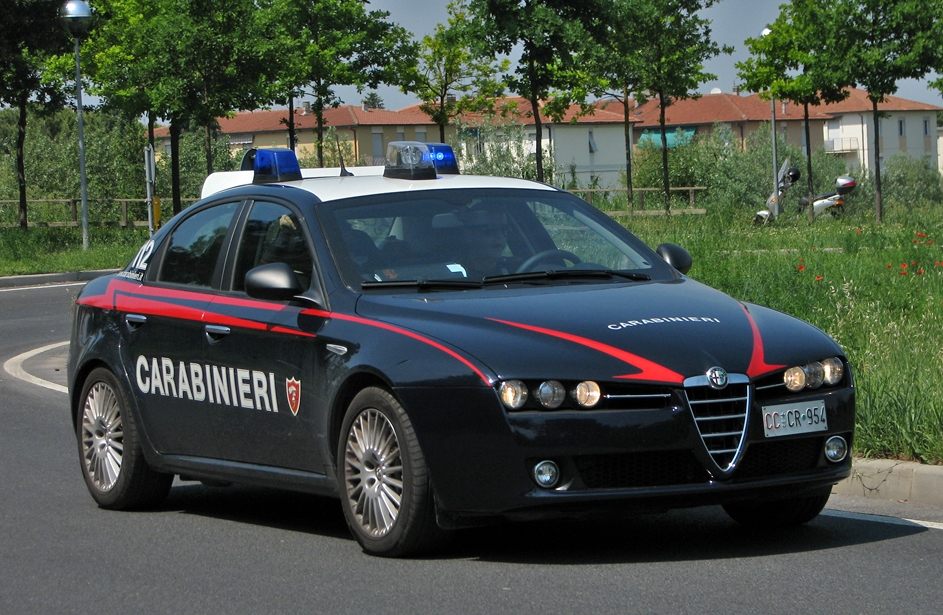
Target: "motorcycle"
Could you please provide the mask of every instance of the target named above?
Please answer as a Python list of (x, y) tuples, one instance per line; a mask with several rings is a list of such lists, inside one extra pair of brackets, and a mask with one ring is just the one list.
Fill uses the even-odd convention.
[(778, 175), (778, 180), (777, 190), (773, 192), (767, 200), (766, 205), (766, 209), (756, 213), (753, 221), (754, 225), (762, 225), (767, 223), (774, 219), (772, 212), (772, 205), (777, 202), (781, 202), (782, 198), (785, 194), (800, 178), (800, 172), (798, 168), (789, 166), (789, 160), (786, 159), (780, 169)]
[[(844, 211), (845, 196), (853, 191), (856, 187), (856, 183), (855, 179), (849, 176), (839, 176), (836, 180), (836, 191), (834, 192), (820, 194), (813, 197), (812, 206), (815, 218), (826, 212), (834, 217), (841, 215)], [(809, 204), (809, 200), (807, 197), (799, 198), (799, 213), (805, 212)]]
[[(826, 213), (834, 217), (840, 216), (844, 212), (845, 197), (856, 188), (856, 180), (849, 176), (839, 176), (836, 180), (836, 191), (815, 195), (812, 199), (812, 206), (815, 218)], [(779, 199), (799, 180), (800, 172), (796, 167), (788, 167), (789, 162), (787, 158), (780, 170), (778, 179), (779, 183), (778, 194), (773, 192), (767, 201), (767, 209), (757, 212), (753, 221), (755, 225), (762, 225), (774, 220), (771, 212), (772, 206)], [(809, 205), (809, 197), (800, 197), (798, 213), (803, 214)]]

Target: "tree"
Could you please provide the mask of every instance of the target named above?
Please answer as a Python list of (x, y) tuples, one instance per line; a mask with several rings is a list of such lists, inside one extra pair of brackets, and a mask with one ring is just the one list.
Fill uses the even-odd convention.
[(383, 100), (376, 91), (369, 91), (364, 97), (362, 101), (365, 106), (369, 108), (376, 109), (385, 109), (385, 104)]
[(274, 11), (269, 16), (269, 30), (278, 41), (283, 59), (278, 73), (277, 86), (284, 96), (307, 89), (314, 98), (312, 109), (316, 117), (318, 165), (324, 165), (324, 109), (337, 106), (342, 102), (333, 89), (338, 86), (353, 85), (359, 89), (375, 88), (381, 83), (399, 85), (404, 75), (415, 62), (417, 46), (406, 30), (388, 21), (389, 12), (381, 11), (367, 11), (365, 0), (273, 0)]
[(207, 175), (214, 171), (213, 144), (217, 118), (241, 109), (252, 109), (270, 100), (269, 75), (274, 48), (258, 27), (267, 8), (254, 0), (102, 0), (103, 23), (92, 35), (89, 46), (93, 51), (91, 76), (108, 104), (117, 106), (129, 113), (148, 113), (150, 118), (159, 117), (170, 121), (173, 207), (175, 213), (181, 210), (179, 146), (181, 131), (193, 121), (203, 128), (204, 151)]
[[(849, 95), (844, 86), (847, 79), (843, 73), (844, 59), (841, 55), (841, 44), (836, 44), (835, 37), (844, 36), (835, 26), (835, 14), (832, 9), (833, 3), (827, 0), (794, 0), (789, 4), (781, 6), (782, 11), (765, 35), (758, 38), (748, 38), (745, 42), (753, 57), (736, 65), (748, 91), (761, 92), (760, 97), (790, 101), (803, 106), (805, 123), (806, 159), (806, 174), (809, 202), (812, 203), (814, 193), (809, 115), (809, 106), (839, 102)], [(814, 210), (809, 207), (809, 220), (814, 220)]]
[(872, 105), (875, 191), (875, 220), (881, 223), (883, 214), (881, 183), (880, 138), (878, 105), (889, 95), (896, 93), (898, 80), (909, 78), (922, 79), (933, 69), (940, 67), (940, 49), (943, 45), (943, 2), (939, 0), (837, 0), (834, 5), (837, 12), (842, 49), (841, 56), (848, 73), (848, 81), (867, 90)]
[(694, 91), (701, 84), (717, 77), (704, 71), (703, 62), (721, 53), (732, 53), (733, 49), (727, 46), (719, 47), (711, 38), (710, 21), (700, 17), (699, 12), (715, 4), (715, 0), (650, 0), (648, 9), (641, 12), (638, 16), (636, 27), (646, 43), (637, 50), (641, 76), (638, 86), (640, 90), (646, 90), (658, 100), (660, 112), (659, 119), (662, 148), (663, 172), (663, 184), (666, 212), (670, 205), (670, 191), (667, 138), (665, 123), (666, 110), (674, 101), (698, 96)]
[[(530, 102), (536, 129), (536, 168), (538, 181), (544, 181), (542, 113), (558, 120), (573, 101), (584, 102), (591, 88), (581, 62), (582, 54), (596, 29), (600, 27), (601, 14), (596, 0), (577, 2), (570, 0), (470, 0), (469, 10), (477, 19), (477, 38), (493, 55), (510, 54), (513, 48), (520, 45), (521, 57), (514, 73), (504, 75), (503, 80), (506, 86)], [(555, 98), (542, 108), (540, 103), (549, 99), (553, 93)]]
[(654, 9), (652, 4), (644, 0), (611, 0), (601, 39), (596, 41), (590, 56), (590, 72), (599, 77), (601, 89), (598, 93), (608, 96), (623, 104), (626, 172), (629, 205), (633, 204), (632, 142), (630, 101), (637, 97), (644, 72), (637, 50), (647, 43), (642, 31), (637, 25), (644, 14)]
[(433, 34), (425, 36), (420, 44), (419, 61), (416, 68), (402, 88), (405, 93), (415, 93), (421, 100), (420, 110), (439, 126), (439, 141), (445, 142), (445, 127), (465, 110), (482, 108), (486, 101), (501, 95), (503, 90), (493, 77), (496, 73), (509, 70), (510, 60), (495, 62), (490, 54), (482, 55), (480, 46), (475, 45), (469, 19), (467, 0), (453, 0), (448, 6), (448, 25), (438, 24)]
[(59, 3), (48, 0), (13, 0), (3, 8), (3, 16), (0, 20), (0, 104), (7, 104), (18, 109), (16, 156), (19, 204), (18, 221), (21, 228), (26, 229), (28, 224), (26, 193), (26, 177), (24, 151), (27, 123), (27, 113), (30, 103), (40, 109), (56, 109), (61, 107), (65, 99), (60, 82), (55, 82), (50, 75), (45, 74), (45, 64), (50, 57), (56, 54), (67, 53), (70, 48), (71, 39), (59, 25), (58, 16)]

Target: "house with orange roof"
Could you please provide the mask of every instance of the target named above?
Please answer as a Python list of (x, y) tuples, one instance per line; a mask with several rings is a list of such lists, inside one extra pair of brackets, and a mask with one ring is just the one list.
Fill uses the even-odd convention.
[[(346, 163), (350, 165), (364, 165), (383, 164), (388, 142), (402, 140), (429, 141), (436, 142), (439, 138), (438, 128), (428, 116), (419, 112), (401, 112), (363, 106), (344, 105), (324, 110), (324, 128), (335, 128), (339, 138), (351, 142), (355, 159)], [(231, 147), (246, 150), (252, 148), (288, 148), (288, 108), (242, 112), (218, 119), (221, 133), (229, 137)], [(315, 115), (308, 102), (293, 110), (296, 139), (296, 152), (301, 157), (316, 155), (317, 128)], [(169, 131), (164, 128), (154, 133), (165, 141), (165, 147), (169, 152)], [(455, 135), (455, 128), (450, 126), (446, 136)]]
[[(676, 101), (666, 110), (666, 126), (672, 134), (678, 129), (687, 134), (709, 133), (724, 124), (731, 129), (742, 147), (746, 147), (748, 133), (762, 128), (769, 131), (769, 123), (775, 108), (778, 143), (790, 143), (805, 149), (804, 112), (802, 106), (782, 101), (764, 101), (757, 94), (745, 95), (712, 92), (699, 98)], [(867, 91), (851, 88), (847, 99), (839, 103), (809, 107), (810, 140), (813, 149), (820, 147), (844, 159), (850, 171), (859, 168), (871, 169), (874, 165), (873, 122)], [(932, 166), (937, 166), (939, 148), (934, 130), (936, 113), (941, 107), (890, 96), (877, 107), (885, 116), (879, 121), (880, 155), (883, 162), (898, 153), (927, 158)], [(634, 124), (635, 145), (650, 138), (660, 145), (658, 101), (651, 100), (632, 109), (630, 116), (640, 121)], [(596, 103), (597, 107), (622, 114), (622, 104), (616, 101), (603, 100)]]

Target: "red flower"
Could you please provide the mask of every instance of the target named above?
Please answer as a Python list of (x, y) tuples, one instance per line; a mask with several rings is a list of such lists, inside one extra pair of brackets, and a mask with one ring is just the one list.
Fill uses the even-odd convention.
[(913, 243), (918, 244), (921, 242), (917, 239), (915, 239), (914, 238)]
[(814, 252), (817, 248), (816, 247), (812, 247), (812, 249)]
[(863, 233), (861, 232), (863, 231), (859, 228), (860, 229), (856, 229), (856, 233), (859, 234)]
[(798, 267), (798, 271), (803, 271), (805, 270), (805, 266), (803, 265), (799, 265)]
[(933, 240), (929, 240), (925, 242), (927, 244), (925, 245), (930, 245), (934, 244), (936, 240), (935, 239)]
[(900, 271), (899, 274), (902, 275), (906, 275), (909, 273), (906, 271)]
[(890, 264), (888, 264), (887, 267), (888, 269), (892, 269), (894, 267)]
[(916, 231), (916, 236), (919, 237), (927, 237), (927, 235), (923, 233), (917, 232)]
[(906, 263), (902, 263), (901, 266), (902, 269), (906, 269), (908, 266), (908, 264)]
[(918, 269), (916, 273), (919, 274), (923, 274), (924, 272), (924, 270), (922, 269)]
[(917, 265), (917, 261), (913, 261), (912, 263), (911, 261), (911, 265), (915, 266)]
[(815, 280), (817, 281), (821, 281), (823, 278), (823, 276), (819, 275), (820, 276), (816, 276)]

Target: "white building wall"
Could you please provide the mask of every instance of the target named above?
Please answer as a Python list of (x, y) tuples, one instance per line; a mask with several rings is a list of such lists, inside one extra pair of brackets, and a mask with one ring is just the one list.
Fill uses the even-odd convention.
[(574, 174), (580, 187), (591, 187), (595, 184), (603, 188), (612, 188), (621, 187), (625, 168), (625, 149), (624, 132), (621, 124), (554, 124), (551, 129), (554, 159), (560, 183), (569, 182)]
[[(879, 119), (880, 153), (882, 165), (896, 154), (904, 153), (917, 158), (923, 157), (928, 159), (932, 167), (941, 168), (938, 154), (940, 147), (938, 140), (931, 135), (924, 135), (924, 120), (930, 120), (930, 126), (935, 126), (935, 116), (925, 111), (909, 111), (907, 112), (891, 112), (890, 116)], [(825, 124), (824, 133), (827, 148), (843, 156), (850, 172), (860, 168), (874, 169), (873, 117), (870, 112), (844, 114)]]

